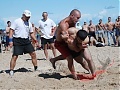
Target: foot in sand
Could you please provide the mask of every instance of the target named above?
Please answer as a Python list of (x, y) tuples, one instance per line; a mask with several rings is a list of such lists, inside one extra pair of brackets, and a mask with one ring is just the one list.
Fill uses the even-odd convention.
[(53, 59), (54, 58), (49, 58), (50, 61), (54, 69), (56, 69), (55, 62)]

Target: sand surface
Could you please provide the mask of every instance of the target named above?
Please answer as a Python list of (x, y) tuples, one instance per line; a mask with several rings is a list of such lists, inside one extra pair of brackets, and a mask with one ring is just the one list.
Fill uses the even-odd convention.
[[(0, 70), (2, 70), (2, 72), (0, 74), (0, 90), (54, 90), (52, 89), (57, 90), (119, 90), (120, 85), (119, 80), (120, 82), (120, 67), (120, 52), (119, 54), (120, 48), (118, 47), (107, 47), (109, 46), (104, 47), (100, 47), (98, 48), (94, 46), (90, 46), (89, 49), (91, 53), (92, 57), (96, 67), (96, 70), (99, 70), (101, 67), (105, 69), (105, 72), (97, 77), (97, 80), (89, 80), (85, 81), (81, 80), (74, 80), (71, 76), (69, 71), (67, 67), (67, 61), (65, 60), (56, 62), (56, 70), (53, 69), (51, 63), (48, 61), (43, 59), (45, 58), (43, 51), (44, 50), (40, 50), (36, 51), (38, 62), (39, 71), (34, 71), (30, 56), (27, 54), (20, 56), (19, 57), (16, 64), (15, 69), (15, 73), (13, 77), (12, 78), (9, 74), (9, 65), (12, 53), (10, 52), (0, 53)], [(80, 73), (87, 73), (87, 71), (81, 67), (81, 65), (75, 62), (74, 61), (76, 71)], [(48, 49), (50, 57), (54, 56), (53, 55), (50, 49), (49, 51)], [(103, 65), (102, 63), (107, 63), (105, 62), (110, 62), (110, 64), (107, 64)], [(57, 55), (61, 54), (58, 51), (57, 50)], [(109, 61), (108, 59), (109, 57)]]

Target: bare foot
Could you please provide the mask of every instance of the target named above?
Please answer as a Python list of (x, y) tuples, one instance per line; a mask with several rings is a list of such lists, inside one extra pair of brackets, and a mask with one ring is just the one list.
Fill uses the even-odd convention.
[(54, 69), (56, 69), (55, 62), (51, 57), (50, 59), (49, 59)]

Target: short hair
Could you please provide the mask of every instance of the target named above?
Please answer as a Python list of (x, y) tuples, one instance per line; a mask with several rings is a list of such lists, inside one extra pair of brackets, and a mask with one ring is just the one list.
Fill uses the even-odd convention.
[(71, 16), (75, 11), (76, 11), (80, 13), (81, 12), (77, 9), (73, 9), (70, 13)]
[(45, 13), (48, 14), (47, 12), (43, 12), (42, 15)]
[(83, 42), (88, 35), (88, 32), (84, 30), (79, 30), (76, 35), (78, 37), (79, 37)]
[(9, 21), (7, 21), (7, 24), (11, 22)]

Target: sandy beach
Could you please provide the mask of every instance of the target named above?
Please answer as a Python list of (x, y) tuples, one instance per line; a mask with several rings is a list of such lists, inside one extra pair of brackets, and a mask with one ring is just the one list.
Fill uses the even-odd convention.
[[(48, 61), (43, 59), (45, 58), (43, 51), (44, 50), (40, 50), (36, 51), (38, 62), (39, 71), (35, 71), (33, 70), (33, 66), (31, 62), (30, 56), (27, 54), (20, 56), (19, 57), (17, 61), (15, 69), (15, 73), (13, 77), (12, 78), (9, 74), (9, 65), (12, 53), (10, 52), (0, 53), (0, 70), (2, 70), (0, 74), (0, 90), (119, 90), (120, 85), (119, 81), (120, 69), (119, 71), (120, 63), (120, 54), (119, 52), (120, 48), (118, 47), (108, 47), (110, 46), (100, 47), (98, 48), (94, 46), (89, 46), (89, 49), (91, 53), (92, 57), (96, 67), (96, 70), (100, 70), (101, 67), (105, 69), (105, 72), (97, 76), (97, 80), (85, 80), (87, 81), (81, 80), (74, 80), (71, 76), (69, 71), (67, 67), (67, 61), (65, 60), (56, 62), (56, 70), (53, 69), (51, 63)], [(81, 65), (75, 62), (74, 61), (76, 71), (80, 73), (87, 73), (87, 71), (82, 68)], [(49, 53), (50, 57), (53, 57), (51, 50), (49, 50)], [(111, 62), (108, 64), (104, 65), (101, 63), (107, 63), (105, 62)], [(57, 50), (57, 55), (61, 54), (58, 51)], [(109, 60), (106, 59), (110, 58), (109, 59)]]

